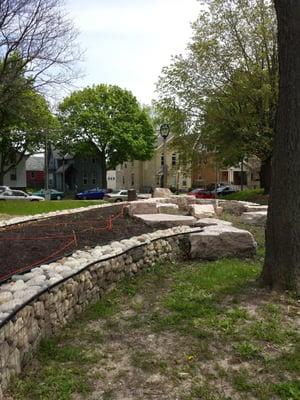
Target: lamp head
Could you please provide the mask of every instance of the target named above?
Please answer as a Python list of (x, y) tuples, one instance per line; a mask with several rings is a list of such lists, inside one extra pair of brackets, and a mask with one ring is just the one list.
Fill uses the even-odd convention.
[(170, 131), (170, 127), (169, 124), (165, 124), (167, 123), (160, 125), (160, 135), (164, 138), (162, 139), (166, 139), (168, 136)]

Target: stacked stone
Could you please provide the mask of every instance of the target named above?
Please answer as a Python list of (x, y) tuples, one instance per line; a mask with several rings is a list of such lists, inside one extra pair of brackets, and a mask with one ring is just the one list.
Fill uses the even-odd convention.
[[(188, 240), (182, 235), (159, 238), (159, 235), (165, 235), (166, 231), (160, 231), (150, 235), (154, 237), (150, 241), (147, 234), (135, 239), (140, 239), (138, 246), (134, 240), (135, 246), (119, 255), (114, 256), (107, 260), (96, 262), (61, 282), (52, 282), (52, 287), (47, 288), (42, 294), (38, 295), (26, 305), (14, 314), (0, 329), (0, 388), (6, 388), (12, 376), (20, 373), (22, 369), (37, 347), (42, 337), (51, 335), (59, 331), (75, 313), (81, 313), (86, 306), (98, 300), (107, 292), (113, 289), (118, 281), (129, 275), (133, 275), (144, 269), (153, 265), (157, 262), (171, 261), (185, 257), (189, 251)], [(124, 248), (121, 242), (112, 243), (115, 247)], [(185, 230), (181, 227), (174, 230), (178, 233)], [(175, 232), (172, 230), (166, 230), (169, 234)], [(17, 284), (20, 280), (13, 283)]]

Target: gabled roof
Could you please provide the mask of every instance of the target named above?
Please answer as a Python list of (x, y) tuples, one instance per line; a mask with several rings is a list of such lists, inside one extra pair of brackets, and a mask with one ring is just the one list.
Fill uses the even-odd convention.
[(32, 156), (30, 156), (26, 161), (26, 171), (43, 171), (44, 169), (44, 157)]

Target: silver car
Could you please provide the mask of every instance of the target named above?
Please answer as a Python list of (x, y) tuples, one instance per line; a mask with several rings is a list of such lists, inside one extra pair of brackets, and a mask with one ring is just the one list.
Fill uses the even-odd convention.
[(120, 190), (118, 191), (114, 191), (110, 193), (106, 193), (103, 198), (105, 200), (111, 202), (118, 202), (127, 201), (128, 199), (128, 190)]
[(11, 190), (10, 187), (6, 186), (0, 186), (0, 193), (1, 193), (7, 190)]
[(6, 190), (0, 193), (0, 200), (6, 200), (4, 201), (11, 200), (17, 200), (36, 201), (42, 201), (46, 200), (44, 198), (40, 196), (30, 195), (20, 190), (14, 190), (8, 189), (10, 190)]

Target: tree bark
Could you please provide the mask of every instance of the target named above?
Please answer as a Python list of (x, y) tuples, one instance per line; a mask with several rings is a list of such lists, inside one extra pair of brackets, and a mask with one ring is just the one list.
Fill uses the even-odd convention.
[(262, 277), (263, 283), (273, 289), (291, 289), (300, 292), (300, 2), (296, 0), (275, 0), (275, 5), (278, 23), (279, 58), (280, 72), (280, 89), (275, 134), (273, 159), (272, 164), (272, 183), (266, 233), (266, 254)]
[(268, 194), (270, 193), (271, 183), (271, 173), (272, 175), (271, 168), (271, 157), (269, 157), (266, 159), (261, 161), (260, 176), (260, 184), (261, 188), (263, 188), (265, 193)]

